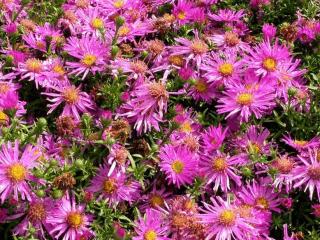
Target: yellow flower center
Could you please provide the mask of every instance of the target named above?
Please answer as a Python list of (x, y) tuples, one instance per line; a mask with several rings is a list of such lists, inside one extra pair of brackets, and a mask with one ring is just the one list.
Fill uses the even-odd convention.
[(64, 70), (63, 66), (62, 66), (59, 64), (58, 64), (53, 67), (53, 71), (61, 76), (65, 74), (65, 70)]
[(255, 143), (249, 142), (248, 147), (248, 149), (250, 153), (257, 154), (261, 152), (261, 148), (259, 144)]
[(176, 173), (179, 174), (183, 171), (184, 167), (184, 163), (183, 162), (179, 160), (175, 160), (171, 165), (172, 170)]
[(75, 88), (75, 87), (72, 87), (68, 88), (64, 91), (63, 96), (64, 100), (69, 104), (73, 104), (77, 103), (77, 102), (79, 98), (79, 93), (78, 89)]
[(155, 240), (157, 239), (157, 235), (155, 231), (153, 230), (149, 230), (145, 232), (144, 236), (144, 240)]
[(208, 46), (203, 41), (199, 40), (194, 40), (191, 45), (191, 48), (194, 54), (198, 54), (198, 55), (206, 53), (208, 50)]
[(8, 123), (9, 119), (9, 118), (4, 112), (0, 110), (0, 125), (4, 125)]
[(263, 197), (260, 197), (256, 199), (256, 205), (261, 208), (267, 210), (265, 209), (269, 209), (269, 204), (267, 199)]
[(93, 66), (96, 62), (97, 58), (95, 55), (89, 54), (85, 54), (82, 60), (81, 61), (85, 66), (89, 67)]
[(235, 215), (234, 211), (230, 210), (223, 210), (219, 215), (219, 220), (220, 224), (224, 225), (225, 226), (232, 226), (234, 224), (236, 217), (236, 213)]
[(130, 28), (128, 26), (124, 25), (120, 27), (118, 31), (118, 35), (123, 37), (124, 36), (128, 35), (129, 31), (130, 33)]
[(15, 182), (19, 182), (25, 180), (27, 174), (27, 170), (26, 169), (23, 165), (19, 163), (15, 163), (8, 168), (7, 173), (10, 179)]
[(103, 185), (103, 189), (105, 193), (110, 194), (114, 193), (117, 189), (116, 180), (111, 178), (105, 180)]
[(202, 80), (198, 80), (195, 84), (195, 87), (198, 92), (202, 93), (206, 91), (207, 91), (208, 87), (207, 89), (207, 84), (203, 81)]
[(308, 173), (309, 177), (313, 180), (318, 181), (320, 180), (320, 166), (313, 166), (308, 169)]
[(218, 70), (220, 74), (224, 76), (228, 76), (232, 75), (233, 71), (233, 65), (229, 63), (224, 63), (220, 65)]
[(223, 157), (218, 157), (214, 159), (213, 158), (213, 162), (212, 166), (215, 171), (221, 172), (227, 169), (228, 166), (225, 158)]
[(245, 105), (250, 105), (252, 103), (253, 99), (253, 95), (250, 93), (241, 93), (243, 94), (239, 94), (236, 101), (237, 101), (238, 104)]
[(42, 64), (40, 60), (33, 58), (26, 60), (26, 67), (28, 71), (32, 72), (37, 73), (41, 72), (42, 68)]
[(124, 6), (124, 1), (122, 0), (116, 0), (113, 4), (115, 8), (120, 8)]
[(180, 11), (177, 15), (177, 18), (180, 20), (184, 20), (186, 17), (186, 13), (184, 11)]
[(150, 203), (152, 207), (163, 206), (164, 202), (164, 199), (159, 195), (156, 194), (154, 195), (150, 198)]
[(102, 29), (104, 27), (104, 23), (102, 19), (100, 18), (94, 18), (91, 22), (91, 26), (96, 29)]
[(181, 124), (180, 128), (182, 131), (187, 133), (192, 131), (192, 128), (190, 122), (186, 121), (185, 122)]
[(277, 64), (276, 60), (270, 57), (269, 57), (263, 60), (263, 68), (267, 70), (267, 71), (271, 71), (271, 72), (276, 70)]
[(83, 217), (81, 213), (77, 212), (72, 212), (68, 214), (67, 219), (67, 223), (68, 223), (70, 227), (75, 228), (79, 228), (83, 223)]
[(47, 215), (44, 205), (41, 203), (34, 203), (36, 204), (31, 204), (28, 211), (28, 217), (31, 222), (35, 222), (45, 220), (45, 219)]

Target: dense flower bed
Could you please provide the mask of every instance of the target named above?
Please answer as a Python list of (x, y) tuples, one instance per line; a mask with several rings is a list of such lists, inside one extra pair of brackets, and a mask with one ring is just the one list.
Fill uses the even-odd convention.
[(104, 239), (163, 240), (280, 240), (320, 240), (320, 89), (320, 48), (320, 5), (318, 1), (303, 0), (96, 0), (38, 1), (34, 0), (0, 0), (0, 224), (0, 239), (52, 239), (75, 240)]

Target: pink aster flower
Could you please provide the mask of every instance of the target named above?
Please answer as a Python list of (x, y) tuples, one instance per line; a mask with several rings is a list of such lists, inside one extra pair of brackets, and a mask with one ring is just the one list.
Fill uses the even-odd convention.
[(208, 58), (205, 60), (205, 64), (200, 68), (206, 72), (204, 76), (208, 78), (209, 82), (213, 82), (217, 81), (220, 83), (227, 83), (231, 81), (229, 80), (235, 80), (235, 78), (238, 78), (239, 74), (241, 74), (243, 66), (242, 62), (237, 59), (237, 55), (236, 52), (232, 51), (223, 51), (225, 52), (221, 52), (211, 55), (213, 56)]
[(193, 182), (194, 178), (197, 174), (198, 160), (197, 156), (188, 150), (186, 147), (182, 146), (175, 147), (171, 145), (166, 145), (160, 149), (159, 159), (161, 160), (160, 165), (161, 171), (165, 173), (169, 183), (176, 185), (179, 189), (183, 185), (191, 184)]
[(239, 52), (246, 52), (250, 49), (248, 44), (242, 41), (237, 32), (233, 31), (228, 31), (223, 34), (214, 34), (212, 37), (208, 38), (222, 50), (224, 50), (228, 49), (232, 51)]
[(186, 56), (187, 64), (191, 59), (191, 61), (196, 63), (197, 67), (199, 68), (202, 61), (207, 54), (209, 50), (208, 46), (203, 40), (199, 38), (199, 34), (196, 30), (194, 40), (190, 40), (182, 37), (176, 38), (175, 39), (175, 40), (179, 45), (174, 46), (170, 47), (171, 51), (176, 55), (181, 55)]
[(266, 41), (272, 41), (273, 39), (276, 35), (277, 28), (272, 24), (265, 23), (262, 28), (263, 36)]
[(227, 192), (231, 188), (230, 184), (231, 180), (238, 186), (242, 185), (241, 184), (241, 177), (236, 174), (237, 171), (235, 167), (237, 165), (242, 161), (236, 157), (231, 157), (224, 154), (220, 152), (218, 152), (214, 154), (204, 154), (199, 162), (199, 170), (203, 176), (204, 175), (207, 180), (207, 185), (214, 183), (213, 191), (214, 189), (215, 193), (220, 187), (222, 191)]
[(45, 67), (45, 71), (42, 73), (43, 77), (43, 81), (41, 85), (46, 88), (53, 86), (61, 87), (64, 86), (69, 85), (69, 82), (67, 77), (67, 73), (61, 58), (48, 58), (43, 64)]
[(267, 141), (267, 139), (270, 134), (269, 130), (264, 128), (260, 129), (253, 125), (248, 128), (247, 132), (236, 141), (236, 146), (245, 151), (248, 155), (253, 154), (253, 155), (260, 154), (269, 154), (270, 150), (270, 145)]
[(301, 186), (305, 187), (305, 191), (309, 189), (309, 195), (310, 199), (312, 199), (314, 191), (318, 192), (317, 193), (318, 199), (320, 202), (320, 163), (318, 160), (318, 154), (317, 150), (313, 149), (309, 149), (308, 151), (308, 155), (304, 156), (298, 155), (299, 163), (301, 163), (301, 165), (297, 166), (294, 171), (293, 176), (293, 181), (295, 182), (294, 187), (295, 188), (301, 187)]
[(178, 0), (176, 4), (174, 5), (172, 13), (175, 17), (179, 25), (181, 25), (185, 24), (189, 22), (193, 19), (193, 11), (195, 7), (192, 3), (191, 1), (183, 0)]
[(66, 196), (61, 199), (60, 204), (53, 208), (47, 218), (47, 223), (51, 224), (51, 228), (48, 233), (57, 240), (60, 236), (65, 240), (77, 240), (77, 236), (86, 232), (92, 232), (89, 227), (93, 219), (92, 216), (85, 213), (85, 205), (77, 205), (74, 196), (70, 197)]
[(81, 39), (74, 37), (70, 37), (67, 43), (63, 49), (68, 52), (68, 54), (81, 61), (77, 62), (67, 62), (67, 66), (71, 69), (74, 69), (69, 73), (77, 76), (83, 74), (82, 79), (84, 79), (87, 75), (90, 72), (94, 74), (97, 72), (101, 72), (105, 70), (106, 64), (106, 59), (108, 51), (104, 44), (96, 38), (92, 36), (91, 37), (87, 34), (88, 35), (83, 35)]
[(215, 199), (211, 198), (212, 205), (205, 203), (201, 214), (199, 214), (200, 222), (206, 224), (208, 227), (207, 235), (205, 239), (208, 240), (212, 239), (221, 240), (229, 240), (233, 239), (242, 240), (247, 240), (249, 235), (256, 235), (255, 228), (251, 226), (251, 222), (246, 219), (242, 218), (238, 212), (235, 206), (231, 204), (229, 200), (225, 202), (222, 198), (218, 197)]
[(2, 203), (11, 196), (18, 201), (20, 196), (22, 200), (31, 200), (31, 190), (28, 182), (38, 182), (32, 174), (31, 170), (38, 165), (37, 159), (39, 158), (39, 154), (35, 150), (35, 148), (29, 145), (25, 148), (21, 155), (20, 154), (18, 140), (13, 143), (9, 142), (6, 144), (2, 144), (2, 149), (0, 152), (0, 198)]
[[(192, 79), (193, 81), (190, 87), (189, 87), (187, 95), (191, 96), (194, 100), (199, 101), (204, 101), (208, 103), (211, 103), (214, 98), (215, 98), (217, 94), (216, 87), (212, 84), (209, 83), (208, 79), (200, 77), (196, 77)], [(187, 86), (190, 84), (186, 84)]]
[(121, 169), (122, 172), (125, 172), (127, 164), (128, 164), (128, 150), (123, 146), (119, 144), (113, 144), (110, 150), (110, 152), (108, 156), (107, 157), (107, 162), (110, 166), (110, 170), (108, 174), (109, 177), (116, 168)]
[(253, 69), (258, 76), (269, 76), (274, 78), (278, 78), (280, 76), (279, 71), (280, 66), (290, 63), (290, 54), (288, 49), (286, 46), (282, 45), (277, 41), (272, 46), (269, 40), (268, 40), (261, 43), (254, 48), (250, 50), (250, 55), (245, 60), (247, 64), (249, 69)]
[(30, 32), (32, 33), (28, 33), (24, 35), (23, 34), (23, 39), (27, 44), (28, 46), (32, 48), (40, 51), (45, 53), (46, 51), (47, 53), (47, 46), (46, 39), (42, 36), (38, 34), (34, 33)]
[(320, 146), (320, 138), (317, 136), (316, 136), (309, 140), (295, 139), (294, 139), (289, 135), (287, 135), (281, 140), (299, 152), (308, 151), (309, 148), (312, 148)]
[(211, 14), (213, 13), (209, 13), (209, 18), (217, 22), (223, 22), (227, 23), (234, 22), (239, 22), (244, 15), (244, 10), (236, 11), (229, 9), (219, 9), (217, 13)]
[(278, 188), (281, 191), (284, 186), (288, 194), (291, 189), (292, 189), (293, 181), (293, 175), (295, 171), (296, 162), (294, 158), (290, 157), (286, 154), (278, 158), (272, 162), (272, 167), (276, 169), (277, 171), (274, 182), (274, 186)]
[(98, 200), (105, 199), (107, 200), (110, 206), (116, 205), (120, 202), (126, 201), (131, 202), (134, 200), (135, 195), (139, 190), (140, 184), (134, 181), (130, 182), (126, 174), (118, 170), (113, 170), (109, 177), (110, 167), (106, 165), (102, 165), (99, 169), (97, 174), (91, 181), (91, 183), (87, 190), (92, 193), (99, 194)]
[(164, 207), (164, 203), (169, 200), (169, 198), (171, 195), (171, 193), (166, 191), (166, 187), (162, 187), (159, 189), (156, 188), (156, 184), (154, 184), (152, 190), (147, 194), (143, 196), (142, 197), (143, 204), (142, 204), (140, 208), (143, 210), (150, 208), (158, 209), (160, 207)]
[(252, 114), (259, 119), (269, 111), (275, 106), (275, 94), (273, 88), (264, 83), (259, 84), (254, 88), (249, 88), (245, 85), (240, 83), (233, 83), (232, 85), (230, 84), (224, 92), (225, 96), (221, 97), (218, 101), (219, 105), (217, 105), (218, 113), (229, 113), (226, 118), (235, 115), (240, 116), (240, 122), (247, 122)]
[(50, 88), (58, 93), (50, 92), (42, 93), (50, 98), (48, 98), (48, 101), (52, 102), (48, 105), (49, 109), (48, 114), (54, 111), (60, 104), (64, 103), (65, 105), (63, 109), (62, 115), (73, 116), (76, 120), (80, 120), (80, 113), (88, 112), (90, 110), (94, 109), (92, 100), (89, 95), (85, 92), (80, 92), (80, 85), (77, 89), (75, 86), (71, 85), (72, 86), (65, 86), (61, 88), (51, 86), (53, 87)]
[(274, 189), (271, 185), (271, 181), (267, 178), (264, 178), (257, 182), (254, 180), (251, 184), (247, 184), (247, 186), (243, 187), (236, 195), (242, 202), (261, 210), (266, 211), (271, 211), (280, 212), (280, 208), (279, 207), (280, 203), (279, 194), (275, 192), (274, 193)]
[[(23, 214), (24, 217), (17, 226), (13, 229), (13, 233), (16, 235), (23, 236), (27, 235), (30, 224), (31, 224), (33, 228), (35, 228), (37, 236), (42, 239), (45, 239), (46, 231), (49, 228), (47, 220), (49, 215), (51, 212), (53, 207), (55, 206), (53, 202), (50, 198), (46, 198), (42, 199), (32, 196), (32, 200), (28, 203), (28, 207), (24, 215)], [(17, 216), (21, 214), (16, 214), (16, 216)]]
[(77, 15), (79, 19), (79, 26), (77, 26), (77, 27), (82, 34), (93, 34), (97, 37), (102, 35), (105, 28), (107, 20), (105, 16), (103, 16), (100, 9), (98, 8), (89, 8), (84, 10), (80, 10), (77, 14)]
[(27, 79), (30, 81), (35, 81), (36, 87), (37, 89), (39, 85), (41, 86), (43, 79), (42, 75), (45, 69), (45, 67), (43, 63), (44, 62), (40, 60), (35, 58), (30, 58), (25, 61), (26, 62), (21, 62), (18, 64), (18, 68), (15, 68), (15, 69), (17, 73), (21, 74), (21, 79)]
[(158, 131), (160, 130), (159, 126), (159, 122), (163, 121), (163, 117), (167, 110), (167, 105), (169, 94), (166, 90), (165, 84), (160, 82), (147, 82), (137, 87), (133, 92), (133, 98), (122, 106), (122, 112), (118, 115), (128, 118), (129, 122), (134, 123), (134, 128), (137, 130), (138, 134), (149, 131), (153, 128), (152, 127)]
[(202, 137), (203, 149), (207, 151), (217, 150), (221, 147), (226, 136), (226, 135), (228, 128), (223, 129), (223, 128), (220, 124), (216, 127), (214, 126), (210, 126), (202, 135)]
[(320, 204), (313, 204), (312, 207), (313, 211), (313, 215), (318, 218), (320, 218)]
[(137, 236), (133, 237), (133, 240), (169, 240), (169, 238), (167, 237), (169, 233), (169, 229), (165, 222), (163, 218), (163, 214), (160, 212), (156, 210), (152, 209), (147, 209), (144, 218), (140, 217), (135, 223), (135, 232)]

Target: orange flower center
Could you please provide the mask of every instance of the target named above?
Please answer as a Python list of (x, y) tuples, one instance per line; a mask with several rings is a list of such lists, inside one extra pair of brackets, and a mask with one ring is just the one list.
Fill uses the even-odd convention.
[(179, 55), (170, 55), (168, 59), (171, 64), (182, 67), (184, 64), (184, 60), (183, 56)]
[(214, 159), (213, 160), (212, 166), (215, 171), (221, 172), (227, 169), (228, 166), (225, 158), (223, 157), (218, 157)]
[(64, 100), (69, 104), (73, 104), (77, 103), (77, 102), (79, 98), (79, 93), (78, 89), (75, 88), (75, 87), (72, 87), (68, 88), (64, 91), (63, 96)]
[(26, 67), (28, 71), (32, 72), (37, 73), (41, 72), (42, 68), (42, 64), (40, 60), (33, 58), (26, 60)]
[(26, 169), (23, 165), (19, 163), (15, 163), (8, 168), (7, 172), (8, 176), (11, 180), (15, 182), (19, 182), (25, 180), (27, 174), (27, 170)]
[(149, 51), (156, 55), (158, 55), (162, 53), (165, 47), (164, 43), (162, 41), (158, 40), (153, 40), (149, 42), (148, 49)]
[(157, 235), (155, 231), (153, 230), (148, 230), (144, 235), (144, 240), (155, 240), (157, 239)]
[(162, 99), (166, 99), (168, 98), (168, 94), (165, 87), (166, 86), (161, 83), (158, 83), (154, 82), (149, 85), (149, 92), (151, 96), (155, 99), (159, 100)]
[(82, 225), (84, 220), (83, 219), (83, 215), (81, 213), (77, 212), (72, 212), (68, 214), (67, 219), (67, 223), (68, 223), (70, 227), (74, 228), (78, 228)]
[(271, 71), (272, 72), (276, 70), (277, 64), (276, 60), (273, 58), (269, 57), (263, 60), (263, 68), (267, 70), (267, 71)]
[(279, 172), (283, 174), (287, 174), (290, 173), (294, 166), (294, 165), (293, 161), (287, 158), (280, 158), (276, 160), (276, 168)]
[(34, 203), (36, 204), (31, 204), (28, 211), (28, 218), (29, 218), (31, 222), (37, 222), (45, 220), (45, 219), (47, 215), (44, 205), (41, 203)]
[(256, 199), (256, 205), (262, 209), (269, 209), (269, 203), (267, 199), (263, 197), (260, 197)]
[(237, 45), (238, 43), (239, 45), (240, 40), (241, 39), (239, 39), (237, 34), (232, 32), (226, 32), (225, 35), (225, 40), (226, 44), (230, 47), (233, 47)]
[(89, 1), (87, 0), (77, 0), (76, 3), (75, 3), (78, 8), (80, 8), (84, 9), (88, 7), (89, 5)]
[(89, 54), (85, 54), (82, 60), (81, 61), (86, 67), (90, 67), (94, 65), (96, 63), (97, 57), (95, 55)]
[(4, 125), (8, 123), (9, 119), (9, 118), (4, 112), (0, 110), (0, 125)]
[(186, 12), (182, 11), (181, 11), (177, 14), (177, 18), (180, 20), (184, 20), (186, 17)]
[(61, 76), (63, 76), (65, 74), (65, 70), (64, 70), (63, 66), (62, 66), (59, 64), (58, 64), (53, 67), (53, 71)]
[(199, 40), (194, 40), (191, 45), (191, 48), (194, 54), (198, 54), (198, 55), (206, 53), (208, 50), (208, 46), (203, 41)]
[(218, 70), (220, 74), (224, 76), (228, 76), (232, 75), (233, 71), (233, 65), (229, 63), (224, 63), (220, 65)]
[(145, 62), (141, 61), (142, 60), (138, 60), (133, 62), (130, 64), (131, 69), (136, 73), (140, 73), (141, 74), (146, 72), (148, 68)]
[(320, 166), (311, 166), (310, 168), (309, 166), (308, 173), (309, 177), (313, 180), (319, 181), (320, 179)]
[(105, 180), (103, 185), (103, 189), (105, 193), (110, 194), (114, 193), (117, 189), (116, 180), (111, 178)]
[(159, 195), (156, 194), (154, 195), (150, 198), (150, 203), (152, 207), (163, 206), (164, 202), (164, 199)]
[(230, 226), (234, 225), (234, 223), (236, 219), (236, 213), (235, 215), (234, 211), (230, 210), (223, 210), (219, 215), (218, 220), (219, 218), (219, 223), (225, 226)]
[(9, 84), (5, 83), (0, 83), (0, 94), (4, 94), (8, 92), (10, 88)]
[(243, 94), (239, 94), (236, 101), (237, 101), (238, 104), (245, 105), (250, 105), (252, 103), (253, 99), (253, 95), (250, 93), (241, 93)]
[(171, 165), (172, 170), (176, 173), (179, 174), (183, 171), (184, 167), (184, 163), (180, 160), (175, 160)]
[(308, 142), (303, 140), (294, 140), (294, 143), (297, 145), (302, 147), (306, 145)]

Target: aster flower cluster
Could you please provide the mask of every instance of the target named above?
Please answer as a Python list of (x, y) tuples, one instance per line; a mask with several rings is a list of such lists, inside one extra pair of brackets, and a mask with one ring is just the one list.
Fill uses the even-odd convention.
[(91, 240), (95, 239), (126, 240), (282, 240), (320, 239), (320, 131), (319, 84), (320, 54), (319, 50), (320, 36), (319, 6), (315, 0), (289, 3), (285, 0), (229, 0), (68, 0), (58, 1), (0, 0), (0, 238), (23, 240)]

